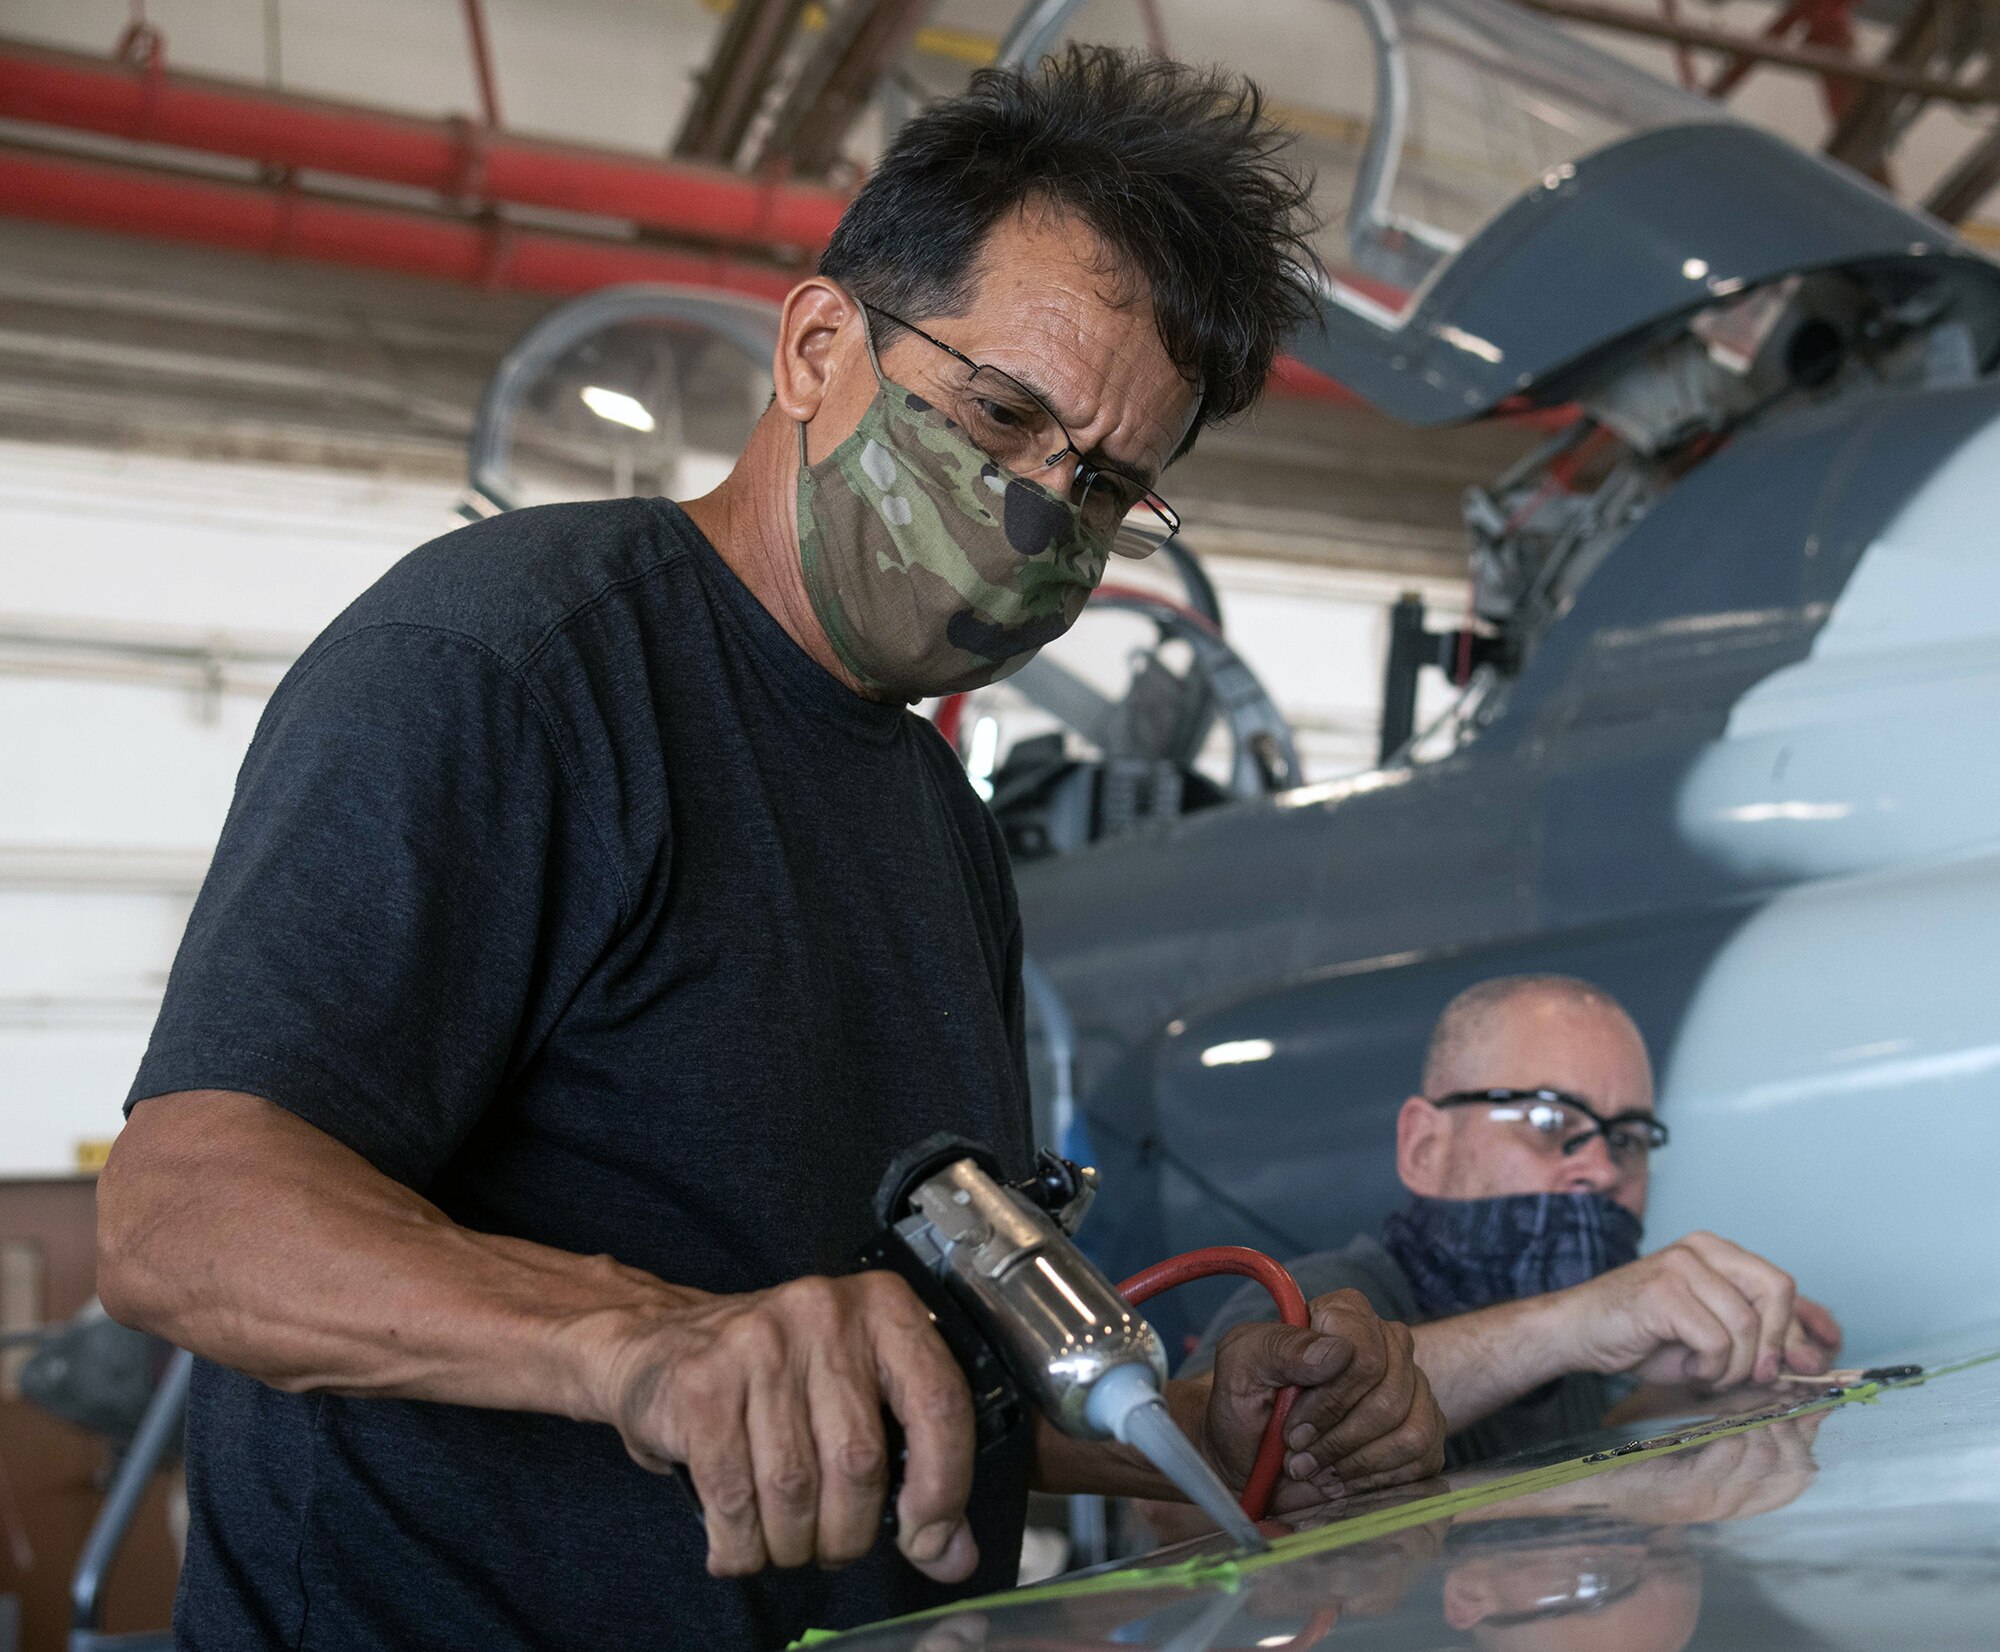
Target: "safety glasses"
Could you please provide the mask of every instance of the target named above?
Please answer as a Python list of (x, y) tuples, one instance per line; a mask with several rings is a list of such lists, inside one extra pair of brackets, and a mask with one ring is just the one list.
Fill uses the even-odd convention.
[(978, 362), (920, 327), (876, 305), (863, 304), (864, 310), (912, 333), (948, 358), (926, 386), (943, 402), (948, 416), (1000, 469), (1031, 480), (1071, 457), (1076, 461), (1070, 497), (1086, 525), (1106, 539), (1117, 554), (1137, 560), (1151, 554), (1180, 532), (1180, 517), (1159, 494), (1125, 471), (1084, 457), (1066, 427), (1040, 397), (1002, 369)]
[(1514, 1128), (1541, 1151), (1572, 1156), (1594, 1138), (1602, 1137), (1613, 1161), (1625, 1167), (1646, 1163), (1651, 1153), (1668, 1145), (1669, 1129), (1649, 1112), (1630, 1110), (1606, 1117), (1581, 1098), (1553, 1088), (1494, 1088), (1453, 1092), (1430, 1101), (1437, 1108), (1484, 1106), (1494, 1121)]

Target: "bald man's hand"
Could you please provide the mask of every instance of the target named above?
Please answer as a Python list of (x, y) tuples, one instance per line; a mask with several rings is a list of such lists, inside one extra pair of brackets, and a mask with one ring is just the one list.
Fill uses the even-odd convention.
[(1824, 1307), (1798, 1294), (1793, 1277), (1763, 1258), (1711, 1233), (1695, 1232), (1656, 1253), (1550, 1298), (1561, 1305), (1570, 1368), (1609, 1374), (1632, 1372), (1649, 1382), (1686, 1383), (1714, 1391), (1773, 1380), (1784, 1370), (1813, 1376), (1828, 1370), (1841, 1342), (1840, 1325)]

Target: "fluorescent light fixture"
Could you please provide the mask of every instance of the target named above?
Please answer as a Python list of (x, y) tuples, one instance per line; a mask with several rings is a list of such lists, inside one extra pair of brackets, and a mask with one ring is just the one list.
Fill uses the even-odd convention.
[(1266, 1060), (1273, 1055), (1275, 1046), (1269, 1039), (1251, 1039), (1219, 1043), (1203, 1050), (1199, 1058), (1202, 1065), (1208, 1067), (1241, 1064)]
[(1762, 823), (1774, 821), (1795, 821), (1808, 822), (1842, 820), (1854, 813), (1854, 805), (1846, 802), (1814, 802), (1793, 800), (1747, 804), (1720, 811), (1720, 818), (1747, 823)]
[(1415, 771), (1408, 767), (1369, 771), (1341, 779), (1302, 786), (1276, 795), (1272, 800), (1279, 807), (1291, 809), (1341, 801), (1350, 796), (1410, 783)]
[(647, 408), (635, 398), (623, 392), (591, 384), (580, 391), (581, 399), (589, 409), (599, 417), (642, 433), (653, 433), (657, 422)]

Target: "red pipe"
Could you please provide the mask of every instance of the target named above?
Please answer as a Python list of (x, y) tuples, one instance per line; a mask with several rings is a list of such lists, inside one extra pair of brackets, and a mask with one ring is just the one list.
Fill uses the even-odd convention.
[(933, 711), (933, 723), (938, 732), (956, 751), (959, 746), (959, 736), (967, 695), (962, 692), (944, 696)]
[(121, 164), (77, 160), (0, 145), (0, 210), (15, 217), (289, 258), (298, 258), (451, 280), (498, 289), (569, 295), (624, 281), (659, 281), (717, 287), (775, 301), (783, 299), (796, 277), (728, 257), (531, 230), (497, 221), (365, 206), (286, 189), (218, 182)]
[[(1285, 1267), (1259, 1251), (1241, 1246), (1215, 1246), (1198, 1249), (1155, 1264), (1119, 1284), (1118, 1289), (1134, 1307), (1171, 1287), (1208, 1277), (1231, 1274), (1253, 1279), (1271, 1294), (1284, 1324), (1302, 1328), (1310, 1323), (1309, 1309), (1297, 1283)], [(1285, 1424), (1299, 1388), (1286, 1386), (1276, 1394), (1252, 1468), (1240, 1495), (1240, 1506), (1252, 1520), (1264, 1519), (1285, 1458)]]
[(1266, 387), (1298, 398), (1356, 405), (1366, 405), (1357, 394), (1336, 380), (1292, 357), (1282, 356), (1275, 360)]
[[(503, 134), (463, 118), (428, 120), (358, 105), (279, 94), (232, 82), (165, 71), (157, 51), (123, 62), (48, 50), (0, 38), (0, 118), (249, 160), (281, 172), (314, 171), (428, 190), (452, 199), (517, 204), (597, 215), (704, 240), (811, 255), (828, 241), (848, 198), (825, 188), (744, 177), (721, 168)], [(685, 279), (781, 297), (785, 287), (663, 272), (686, 256), (526, 231), (502, 231), (510, 251), (497, 260), (484, 233), (411, 214), (374, 213), (370, 218), (424, 228), (392, 232), (390, 245), (375, 247), (357, 209), (288, 194), (288, 216), (311, 219), (318, 236), (273, 235), (263, 210), (216, 205), (171, 174), (125, 169), (171, 197), (121, 221), (108, 221), (100, 202), (55, 200), (43, 186), (31, 211), (0, 190), (0, 212), (52, 222), (111, 229), (551, 293), (571, 293), (613, 280)], [(1293, 396), (1356, 404), (1354, 392), (1295, 360), (1280, 358), (1270, 388)], [(593, 282), (581, 273), (587, 267), (618, 271)]]
[[(532, 230), (499, 222), (355, 204), (286, 188), (230, 183), (154, 167), (76, 158), (0, 144), (0, 214), (60, 225), (143, 235), (207, 246), (390, 271), (502, 289), (568, 295), (611, 283), (639, 280), (684, 282), (781, 301), (798, 277), (777, 269), (715, 255)], [(1272, 376), (1272, 389), (1312, 398), (1359, 403), (1351, 391), (1288, 358), (1281, 358)]]
[(816, 251), (830, 236), (847, 198), (829, 189), (745, 178), (714, 167), (492, 133), (467, 120), (427, 120), (349, 104), (270, 93), (235, 83), (167, 72), (153, 62), (129, 65), (0, 40), (0, 117), (234, 157), (281, 169), (320, 171), (420, 188), (443, 194), (621, 218), (646, 227), (727, 242)]
[[(769, 248), (803, 259), (825, 246), (848, 198), (830, 189), (743, 176), (715, 167), (503, 134), (466, 119), (429, 120), (357, 105), (273, 93), (242, 84), (165, 71), (157, 42), (123, 62), (49, 50), (0, 37), (0, 118), (250, 160), (283, 173), (314, 171), (428, 190), (452, 199), (542, 207), (607, 217), (702, 240)], [(749, 267), (706, 265), (688, 255), (524, 230), (472, 228), (447, 219), (358, 208), (287, 192), (284, 206), (250, 206), (243, 191), (226, 205), (215, 186), (184, 181), (174, 174), (49, 160), (41, 163), (34, 198), (26, 206), (0, 188), (0, 214), (550, 293), (572, 293), (617, 280), (685, 280), (780, 298), (785, 290)], [(66, 163), (84, 191), (122, 171), (164, 197), (148, 204), (106, 183), (130, 212), (114, 219), (100, 200), (63, 200), (50, 184)], [(1293, 396), (1359, 405), (1354, 392), (1292, 358), (1279, 358), (1270, 388)], [(389, 231), (386, 243), (372, 239), (377, 224)], [(28, 167), (17, 150), (11, 168)]]

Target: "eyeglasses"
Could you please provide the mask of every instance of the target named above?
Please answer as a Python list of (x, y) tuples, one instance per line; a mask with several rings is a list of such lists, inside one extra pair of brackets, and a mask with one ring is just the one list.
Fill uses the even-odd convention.
[(1164, 498), (1128, 473), (1084, 458), (1067, 429), (1038, 395), (1001, 369), (976, 362), (942, 340), (879, 306), (863, 303), (863, 309), (909, 331), (947, 355), (965, 371), (962, 381), (947, 380), (939, 387), (948, 392), (945, 412), (995, 464), (1017, 477), (1032, 478), (1074, 455), (1077, 465), (1069, 496), (1087, 528), (1109, 541), (1116, 554), (1135, 559), (1151, 555), (1181, 530), (1180, 518)]
[(1486, 1106), (1493, 1121), (1513, 1125), (1541, 1151), (1572, 1156), (1594, 1138), (1602, 1136), (1612, 1161), (1625, 1168), (1646, 1164), (1650, 1153), (1668, 1145), (1669, 1129), (1650, 1113), (1632, 1109), (1606, 1118), (1579, 1097), (1554, 1089), (1495, 1088), (1454, 1092), (1431, 1101), (1438, 1108)]

